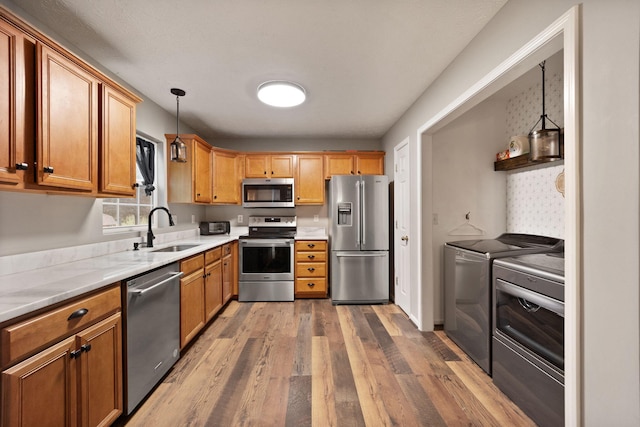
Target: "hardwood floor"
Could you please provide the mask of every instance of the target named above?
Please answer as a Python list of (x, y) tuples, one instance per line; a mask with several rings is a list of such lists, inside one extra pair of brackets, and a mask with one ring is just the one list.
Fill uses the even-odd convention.
[(122, 418), (115, 424), (130, 426), (411, 426), (531, 426), (536, 425), (493, 385), (490, 378), (450, 341), (442, 331), (420, 333), (396, 305), (334, 306), (326, 300), (297, 300), (293, 303), (239, 303), (233, 300), (185, 353), (165, 379), (129, 419)]

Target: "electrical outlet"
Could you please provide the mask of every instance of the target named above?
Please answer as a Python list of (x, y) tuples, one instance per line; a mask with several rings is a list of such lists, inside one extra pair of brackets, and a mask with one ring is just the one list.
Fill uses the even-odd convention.
[(438, 215), (437, 213), (433, 213), (433, 225), (437, 225), (439, 224), (439, 220)]
[(192, 224), (195, 223), (195, 216), (193, 213), (191, 216), (191, 222)]
[(319, 215), (314, 215), (313, 217), (313, 221), (315, 222), (319, 222)]
[(243, 215), (239, 215), (238, 214), (237, 219), (238, 224), (242, 224), (243, 222)]

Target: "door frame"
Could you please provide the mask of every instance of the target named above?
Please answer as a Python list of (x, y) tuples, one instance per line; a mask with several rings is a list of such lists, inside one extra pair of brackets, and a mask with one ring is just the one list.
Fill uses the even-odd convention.
[[(416, 138), (418, 151), (423, 151), (424, 155), (418, 158), (419, 169), (424, 173), (414, 181), (428, 189), (432, 188), (431, 163), (432, 135), (440, 129), (554, 53), (563, 50), (564, 76), (565, 218), (565, 379), (565, 425), (582, 425), (582, 361), (580, 357), (582, 326), (581, 302), (582, 298), (582, 207), (580, 131), (581, 127), (580, 70), (580, 5), (571, 8), (548, 27), (437, 114), (418, 128)], [(434, 284), (433, 269), (434, 249), (431, 241), (433, 208), (431, 191), (423, 195), (417, 224), (422, 226), (421, 234), (424, 257), (420, 261), (417, 277), (422, 285), (420, 299), (422, 306), (421, 330), (433, 330)]]

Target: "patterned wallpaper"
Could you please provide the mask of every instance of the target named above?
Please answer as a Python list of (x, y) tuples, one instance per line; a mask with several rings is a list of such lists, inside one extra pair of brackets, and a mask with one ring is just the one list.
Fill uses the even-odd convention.
[[(559, 238), (564, 238), (564, 196), (556, 189), (556, 180), (564, 170), (563, 162), (559, 161), (507, 172), (507, 232), (535, 234)], [(505, 142), (513, 135), (527, 135), (536, 123), (542, 113), (542, 91), (541, 82), (530, 87), (508, 100), (507, 105)], [(563, 94), (563, 78), (561, 72), (552, 73), (547, 70), (545, 74), (546, 110), (547, 116), (560, 127), (564, 127)], [(552, 123), (547, 122), (546, 128), (554, 127)], [(542, 124), (537, 124), (535, 129), (540, 129)]]

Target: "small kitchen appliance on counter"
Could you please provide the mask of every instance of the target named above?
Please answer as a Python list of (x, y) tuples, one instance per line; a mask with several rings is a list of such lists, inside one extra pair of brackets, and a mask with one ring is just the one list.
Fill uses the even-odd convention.
[(492, 277), (491, 273), (493, 259), (525, 254), (549, 252), (562, 243), (561, 239), (533, 235), (505, 233), (494, 239), (471, 240), (448, 242), (444, 245), (444, 329), (448, 336), (486, 372), (491, 376)]
[(200, 235), (208, 235), (229, 234), (231, 229), (229, 221), (204, 221), (199, 223)]
[(540, 426), (552, 426), (563, 425), (564, 419), (564, 251), (544, 254), (535, 254), (504, 258), (495, 261), (493, 266), (494, 286), (493, 325), (493, 349), (492, 368), (494, 384)]
[(262, 301), (294, 301), (294, 241), (296, 233), (296, 216), (249, 216), (249, 234), (239, 237), (239, 281), (238, 298), (239, 302)]
[(331, 178), (330, 185), (330, 237), (331, 259), (331, 298), (333, 304), (389, 303), (389, 243), (388, 178), (383, 175), (338, 175)]

